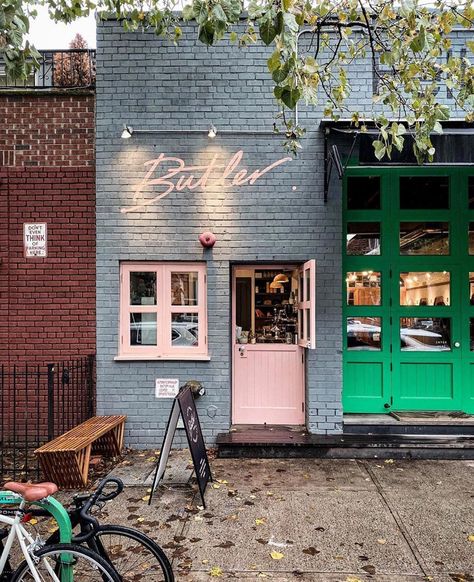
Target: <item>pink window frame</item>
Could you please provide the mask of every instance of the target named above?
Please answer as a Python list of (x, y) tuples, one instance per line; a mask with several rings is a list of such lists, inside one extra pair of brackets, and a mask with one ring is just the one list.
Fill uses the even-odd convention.
[[(197, 357), (207, 356), (207, 273), (206, 264), (200, 263), (181, 263), (123, 262), (120, 267), (120, 316), (119, 357), (155, 358), (190, 359)], [(198, 272), (198, 306), (178, 305), (172, 305), (171, 296), (171, 273)], [(189, 313), (198, 315), (198, 345), (189, 347), (172, 346), (171, 329), (171, 317), (172, 313)], [(156, 313), (157, 327), (157, 346), (146, 345), (134, 346), (130, 345), (130, 313)], [(151, 272), (156, 273), (156, 292), (157, 298), (156, 305), (130, 305), (130, 272)]]
[(316, 349), (316, 323), (315, 312), (316, 290), (316, 261), (313, 259), (303, 264), (299, 269), (298, 298), (298, 328), (300, 335), (298, 345), (305, 348)]

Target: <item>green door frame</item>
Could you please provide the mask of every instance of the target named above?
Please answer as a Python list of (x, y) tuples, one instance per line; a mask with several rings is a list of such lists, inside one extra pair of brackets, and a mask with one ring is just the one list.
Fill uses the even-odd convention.
[[(472, 188), (474, 168), (457, 166), (443, 167), (348, 167), (343, 183), (343, 242), (346, 238), (348, 222), (379, 222), (381, 227), (381, 255), (348, 256), (343, 246), (343, 330), (344, 334), (343, 401), (344, 412), (384, 413), (394, 410), (461, 410), (474, 413), (474, 352), (470, 348), (470, 318), (474, 318), (474, 305), (470, 305), (469, 273), (474, 273), (474, 255), (469, 255), (469, 223), (474, 223), (474, 208), (469, 210), (468, 181), (470, 175)], [(400, 306), (399, 275), (403, 272), (448, 271), (451, 275), (450, 306)], [(399, 221), (410, 221), (449, 222), (450, 242), (450, 254), (441, 256), (401, 256), (399, 252)], [(438, 352), (420, 351), (401, 351), (400, 346), (400, 317), (424, 317), (451, 318), (451, 350)], [(399, 179), (403, 176), (448, 176), (450, 183), (450, 210), (399, 210)], [(377, 306), (346, 305), (346, 273), (372, 271), (381, 273), (381, 304)], [(347, 179), (358, 177), (380, 176), (381, 196), (380, 210), (348, 210), (347, 205)], [(381, 318), (381, 350), (347, 350), (347, 320), (358, 317)], [(420, 374), (424, 376), (421, 384), (428, 388), (425, 394), (418, 392), (416, 381)], [(449, 378), (451, 385), (451, 394), (436, 389), (444, 382), (444, 389)]]

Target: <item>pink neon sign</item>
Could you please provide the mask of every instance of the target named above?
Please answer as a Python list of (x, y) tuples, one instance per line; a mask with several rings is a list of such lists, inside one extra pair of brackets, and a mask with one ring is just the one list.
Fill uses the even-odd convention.
[[(140, 210), (155, 203), (175, 191), (179, 192), (186, 190), (193, 191), (199, 189), (205, 192), (208, 188), (209, 179), (217, 180), (217, 185), (224, 186), (246, 186), (255, 184), (260, 178), (280, 165), (292, 160), (291, 156), (282, 158), (263, 168), (255, 170), (250, 174), (248, 169), (240, 166), (244, 153), (241, 149), (234, 154), (226, 165), (217, 163), (218, 155), (217, 153), (207, 165), (187, 166), (182, 158), (174, 157), (167, 157), (162, 153), (155, 159), (149, 160), (143, 164), (147, 169), (145, 176), (134, 192), (134, 206), (122, 208), (121, 212), (126, 213)], [(149, 191), (150, 187), (161, 187), (161, 191), (151, 199), (145, 199), (145, 190)], [(168, 165), (163, 173), (159, 175), (162, 164)]]

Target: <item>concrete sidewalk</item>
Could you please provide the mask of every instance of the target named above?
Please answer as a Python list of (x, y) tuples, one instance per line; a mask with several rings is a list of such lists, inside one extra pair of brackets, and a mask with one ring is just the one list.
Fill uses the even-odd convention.
[(266, 578), (277, 581), (298, 580), (321, 582), (352, 582), (374, 580), (380, 582), (416, 582), (426, 580), (438, 582), (473, 582), (474, 575), (474, 461), (367, 461), (306, 459), (246, 460), (211, 460), (215, 481), (206, 492), (206, 509), (202, 508), (200, 497), (190, 480), (192, 468), (188, 451), (173, 452), (163, 484), (157, 491), (151, 505), (147, 505), (148, 490), (157, 455), (153, 452), (130, 453), (122, 464), (112, 471), (112, 475), (120, 476), (126, 484), (125, 492), (105, 508), (104, 521), (128, 524), (144, 530), (162, 545), (172, 561), (177, 580), (200, 582), (214, 577), (224, 580), (251, 580)]

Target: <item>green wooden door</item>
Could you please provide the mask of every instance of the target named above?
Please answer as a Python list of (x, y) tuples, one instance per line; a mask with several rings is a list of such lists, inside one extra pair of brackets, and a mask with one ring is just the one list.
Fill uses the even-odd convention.
[(344, 238), (346, 245), (344, 260), (344, 329), (346, 333), (344, 355), (344, 411), (349, 412), (386, 412), (392, 410), (459, 410), (472, 411), (474, 376), (474, 304), (474, 235), (474, 196), (472, 192), (472, 173), (465, 168), (354, 168), (349, 171), (344, 184)]

